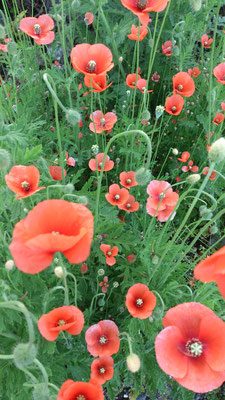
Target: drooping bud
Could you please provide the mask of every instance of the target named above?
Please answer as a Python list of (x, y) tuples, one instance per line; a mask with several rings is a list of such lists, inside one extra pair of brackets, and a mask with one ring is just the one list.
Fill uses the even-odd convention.
[(43, 383), (39, 384), (37, 384), (34, 389), (32, 394), (33, 396), (33, 400), (50, 400), (49, 392), (48, 388), (46, 391), (46, 385)]
[(137, 354), (132, 353), (127, 357), (126, 361), (128, 369), (133, 373), (137, 372), (140, 369), (141, 365), (140, 359)]
[(142, 119), (146, 121), (149, 121), (151, 117), (151, 113), (146, 109), (145, 109), (142, 114)]
[(146, 169), (143, 166), (136, 171), (135, 179), (138, 184), (142, 186), (148, 184), (150, 182), (151, 178), (151, 174), (150, 170)]
[(64, 276), (63, 272), (63, 268), (61, 266), (57, 266), (54, 270), (55, 275), (59, 278), (63, 278), (63, 274)]
[(174, 155), (178, 155), (179, 152), (178, 151), (175, 147), (172, 151), (172, 152)]
[(73, 0), (71, 4), (72, 9), (76, 10), (76, 9), (80, 8), (80, 1), (78, 0)]
[(18, 49), (17, 44), (15, 42), (11, 41), (9, 41), (9, 43), (7, 45), (8, 54), (11, 55), (17, 55)]
[(221, 138), (214, 142), (211, 146), (209, 150), (209, 160), (212, 162), (219, 163), (225, 160), (225, 138), (221, 137)]
[(14, 265), (15, 265), (13, 260), (8, 260), (5, 264), (5, 268), (9, 271), (13, 269)]
[(199, 11), (201, 8), (202, 4), (202, 0), (189, 0), (190, 2), (191, 7), (196, 11)]
[(16, 346), (13, 353), (14, 358), (14, 362), (17, 368), (22, 369), (27, 366), (33, 363), (37, 355), (37, 350), (34, 344), (26, 343), (21, 343)]
[(79, 122), (81, 118), (81, 116), (79, 112), (75, 110), (71, 109), (68, 109), (66, 112), (66, 119), (69, 124), (73, 126), (77, 125)]
[(213, 214), (210, 209), (209, 209), (204, 205), (203, 205), (199, 207), (199, 211), (201, 218), (203, 218), (205, 220), (211, 220), (211, 219), (213, 216)]
[(5, 169), (9, 167), (10, 163), (10, 155), (8, 151), (4, 149), (0, 149), (0, 168), (5, 168)]
[(188, 176), (186, 180), (187, 183), (192, 184), (193, 184), (199, 181), (201, 178), (200, 174), (193, 174), (189, 176)]

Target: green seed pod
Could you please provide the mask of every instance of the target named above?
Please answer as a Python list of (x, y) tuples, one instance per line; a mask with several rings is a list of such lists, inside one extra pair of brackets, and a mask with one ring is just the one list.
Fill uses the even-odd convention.
[(146, 169), (143, 166), (136, 171), (135, 179), (138, 184), (142, 186), (146, 185), (150, 182), (151, 178), (151, 174), (150, 170)]
[(16, 55), (18, 51), (18, 48), (16, 43), (11, 41), (9, 41), (8, 45), (7, 43), (7, 48), (9, 55)]
[(79, 112), (75, 110), (71, 109), (70, 109), (66, 111), (66, 119), (69, 124), (73, 126), (74, 126), (78, 124), (81, 118), (81, 116)]
[(17, 368), (21, 369), (33, 363), (37, 355), (37, 351), (36, 347), (32, 344), (28, 343), (21, 343), (16, 346), (13, 353), (14, 358), (14, 362)]
[(10, 161), (10, 155), (8, 151), (4, 149), (0, 149), (0, 168), (4, 168), (7, 169), (9, 167), (10, 163), (11, 159)]
[(201, 8), (202, 4), (202, 0), (190, 0), (190, 4), (192, 8), (196, 11), (199, 11)]

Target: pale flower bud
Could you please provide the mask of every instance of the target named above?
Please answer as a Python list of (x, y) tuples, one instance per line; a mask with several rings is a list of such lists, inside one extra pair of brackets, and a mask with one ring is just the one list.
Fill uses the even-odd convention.
[(13, 269), (14, 265), (14, 261), (10, 259), (11, 260), (8, 260), (5, 264), (5, 268), (10, 271), (11, 270)]
[(61, 266), (57, 266), (54, 270), (55, 275), (59, 278), (63, 278), (63, 268)]
[(178, 151), (175, 147), (172, 151), (172, 153), (176, 156), (177, 156), (179, 152)]
[(201, 176), (198, 174), (193, 174), (189, 176), (188, 176), (186, 180), (187, 183), (192, 184), (196, 183), (197, 182), (201, 179)]
[(68, 109), (66, 112), (66, 119), (69, 124), (73, 126), (77, 125), (79, 122), (81, 118), (81, 116), (79, 112), (75, 110), (71, 109)]
[(140, 368), (141, 364), (140, 359), (137, 354), (131, 353), (127, 358), (126, 360), (128, 369), (133, 373), (137, 372)]
[(215, 141), (211, 146), (209, 150), (209, 158), (211, 162), (219, 163), (225, 160), (225, 138), (221, 137), (221, 138)]
[(190, 2), (191, 7), (196, 11), (199, 11), (201, 8), (202, 4), (202, 0), (189, 0)]

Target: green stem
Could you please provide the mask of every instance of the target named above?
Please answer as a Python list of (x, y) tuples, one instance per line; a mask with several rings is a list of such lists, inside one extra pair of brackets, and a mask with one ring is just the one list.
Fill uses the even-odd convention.
[(128, 342), (129, 348), (130, 355), (131, 354), (133, 354), (132, 346), (131, 342), (132, 340), (128, 333), (126, 332), (122, 332), (118, 335), (121, 336), (126, 336)]
[(77, 280), (75, 276), (71, 273), (68, 273), (67, 271), (67, 276), (69, 276), (73, 278), (75, 286), (74, 303), (77, 308)]
[(45, 383), (45, 389), (43, 390), (47, 390), (48, 384), (48, 375), (46, 371), (46, 370), (41, 362), (37, 359), (35, 359), (34, 362), (40, 370), (43, 376)]

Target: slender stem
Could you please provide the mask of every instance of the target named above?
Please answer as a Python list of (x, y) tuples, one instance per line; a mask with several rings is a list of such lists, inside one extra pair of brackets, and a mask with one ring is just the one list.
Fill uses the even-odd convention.
[(48, 375), (46, 371), (46, 370), (41, 362), (37, 359), (36, 360), (35, 358), (34, 363), (37, 365), (41, 372), (43, 376), (45, 383), (45, 389), (43, 390), (47, 390), (48, 384)]
[(118, 335), (121, 336), (126, 336), (128, 342), (129, 348), (130, 355), (131, 354), (133, 354), (132, 346), (131, 342), (132, 340), (128, 333), (126, 332), (122, 332)]
[(77, 308), (77, 280), (75, 276), (71, 273), (68, 273), (67, 271), (67, 276), (69, 276), (73, 278), (75, 286), (74, 303)]
[(14, 359), (14, 355), (13, 354), (9, 355), (1, 355), (0, 353), (0, 359), (4, 359), (2, 360), (7, 359)]

